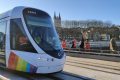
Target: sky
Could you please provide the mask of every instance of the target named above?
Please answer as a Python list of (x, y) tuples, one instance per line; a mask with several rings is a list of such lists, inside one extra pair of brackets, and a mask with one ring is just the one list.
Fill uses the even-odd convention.
[(56, 12), (56, 15), (59, 15), (60, 12), (62, 20), (96, 20), (109, 21), (113, 23), (113, 24), (120, 25), (120, 0), (0, 0), (0, 13), (2, 13), (11, 9), (17, 6), (26, 6), (35, 8), (43, 10), (49, 13), (51, 16), (52, 17), (54, 16), (54, 12)]

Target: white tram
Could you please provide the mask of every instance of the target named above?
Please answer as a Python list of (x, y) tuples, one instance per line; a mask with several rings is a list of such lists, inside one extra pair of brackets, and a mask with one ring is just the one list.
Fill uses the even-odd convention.
[(51, 73), (58, 72), (62, 70), (63, 70), (64, 65), (66, 56), (63, 51), (62, 47), (61, 47), (59, 38), (54, 26), (53, 25), (52, 20), (48, 13), (45, 12), (37, 9), (26, 7), (22, 7), (16, 7), (13, 9), (5, 13), (1, 14), (0, 15), (0, 65), (1, 67), (5, 67), (9, 69), (25, 72), (32, 73)]

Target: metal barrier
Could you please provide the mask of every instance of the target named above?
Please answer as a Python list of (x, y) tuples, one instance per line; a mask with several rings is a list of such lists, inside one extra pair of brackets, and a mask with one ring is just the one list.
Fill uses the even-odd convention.
[(83, 54), (90, 54), (99, 55), (112, 56), (119, 56), (120, 58), (120, 51), (116, 51), (116, 53), (115, 53), (112, 51), (108, 50), (104, 50), (92, 49), (87, 49), (73, 48), (65, 48), (64, 51), (68, 53), (72, 53)]

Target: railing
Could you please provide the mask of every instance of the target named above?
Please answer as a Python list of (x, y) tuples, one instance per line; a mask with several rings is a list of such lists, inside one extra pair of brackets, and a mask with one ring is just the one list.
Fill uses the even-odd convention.
[[(93, 49), (105, 50), (109, 50), (110, 49), (109, 45), (110, 41), (98, 41), (94, 42), (89, 42), (90, 44), (90, 48)], [(119, 52), (120, 50), (120, 41), (118, 41), (116, 42), (118, 49)], [(72, 44), (69, 43), (71, 42), (67, 42), (67, 46), (65, 47), (70, 48), (71, 48)], [(79, 47), (80, 45), (79, 41), (78, 43), (77, 41), (76, 46), (77, 48), (81, 48)]]
[(65, 48), (64, 51), (68, 53), (72, 53), (85, 54), (89, 54), (100, 55), (113, 56), (119, 56), (120, 58), (120, 51), (115, 51), (115, 52), (110, 50), (106, 50), (92, 49), (87, 49), (73, 48)]

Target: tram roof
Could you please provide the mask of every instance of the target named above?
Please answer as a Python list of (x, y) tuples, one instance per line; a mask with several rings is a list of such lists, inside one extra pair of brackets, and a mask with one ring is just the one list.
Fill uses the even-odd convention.
[(20, 14), (24, 8), (30, 8), (28, 7), (23, 6), (19, 6), (17, 7), (16, 7), (12, 9), (1, 14), (0, 15), (0, 19), (2, 19), (8, 17), (16, 17), (20, 16)]
[[(1, 19), (5, 18), (10, 17), (10, 19), (15, 18), (20, 18), (22, 15), (23, 9), (27, 8), (31, 8), (32, 7), (19, 6), (17, 7), (16, 7), (4, 13), (0, 14), (0, 19)], [(49, 15), (49, 14), (44, 11), (40, 10), (40, 11), (44, 12)], [(34, 8), (33, 7), (33, 9), (34, 9)], [(38, 8), (38, 10), (39, 10), (39, 9)]]

